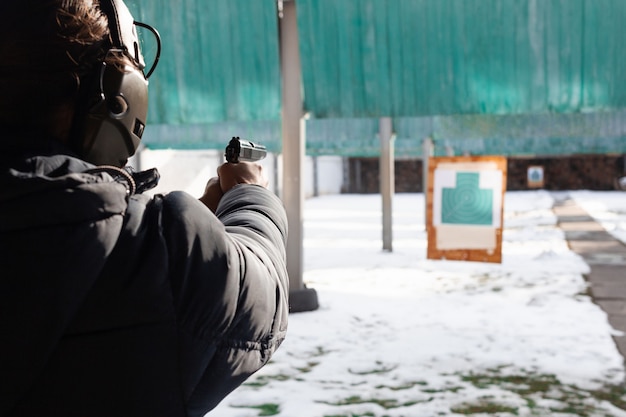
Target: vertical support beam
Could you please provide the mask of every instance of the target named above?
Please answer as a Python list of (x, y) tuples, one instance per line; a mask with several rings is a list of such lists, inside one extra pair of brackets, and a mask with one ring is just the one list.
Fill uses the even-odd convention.
[(313, 196), (318, 198), (319, 194), (319, 163), (318, 156), (313, 156), (312, 159), (312, 164), (313, 186)]
[(363, 192), (362, 169), (362, 162), (360, 158), (356, 158), (358, 159), (355, 159), (355, 176), (354, 174), (355, 182), (355, 190), (358, 194)]
[(395, 191), (394, 152), (392, 126), (392, 121), (390, 117), (384, 117), (379, 119), (379, 135), (381, 151), (380, 160), (380, 188), (382, 200), (382, 228), (383, 250), (392, 252), (392, 199)]
[(287, 245), (287, 270), (290, 282), (290, 312), (310, 311), (318, 308), (317, 293), (313, 290), (307, 289), (303, 282), (303, 215), (304, 193), (302, 182), (305, 150), (304, 133), (304, 126), (301, 85), (301, 72), (296, 7), (295, 0), (283, 0), (282, 5), (282, 17), (280, 21), (280, 46), (282, 81), (282, 127), (283, 159), (283, 200), (287, 213), (289, 228), (289, 233)]
[(424, 200), (425, 204), (424, 209), (425, 217), (426, 221), (426, 209), (427, 203), (426, 198), (428, 191), (429, 162), (430, 157), (434, 155), (434, 145), (432, 140), (429, 136), (423, 140), (422, 145), (422, 158), (423, 172), (422, 176)]
[(277, 154), (273, 154), (272, 167), (274, 173), (273, 180), (273, 184), (275, 192), (281, 199), (282, 197), (283, 191), (280, 183), (280, 179), (278, 179), (282, 176), (279, 174), (279, 155)]
[(342, 188), (342, 192), (351, 192), (352, 190), (352, 186), (350, 176), (350, 162), (348, 158), (346, 157), (342, 157), (343, 182)]

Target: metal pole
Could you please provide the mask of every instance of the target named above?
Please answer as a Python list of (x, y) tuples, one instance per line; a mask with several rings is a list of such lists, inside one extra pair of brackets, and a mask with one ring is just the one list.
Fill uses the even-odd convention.
[(384, 117), (379, 119), (379, 136), (381, 149), (380, 162), (380, 188), (382, 200), (382, 226), (383, 250), (392, 252), (392, 200), (395, 189), (394, 184), (395, 180), (394, 163), (394, 151), (392, 133), (392, 121), (390, 117)]
[(318, 157), (313, 155), (312, 159), (313, 169), (312, 168), (313, 174), (313, 196), (318, 197), (319, 195), (319, 177), (318, 179), (319, 171), (319, 165)]
[(287, 269), (290, 281), (290, 311), (294, 312), (314, 310), (318, 308), (317, 294), (314, 290), (306, 288), (303, 282), (303, 214), (304, 193), (302, 182), (305, 150), (304, 139), (304, 127), (301, 84), (301, 71), (296, 10), (295, 0), (282, 1), (282, 17), (280, 21), (280, 41), (282, 84), (282, 126), (283, 158), (283, 200), (287, 213), (289, 228), (289, 233), (287, 245)]
[(427, 209), (427, 201), (428, 187), (429, 161), (430, 157), (434, 155), (434, 145), (432, 140), (429, 136), (423, 140), (422, 147), (423, 145), (422, 154), (423, 176), (423, 189), (425, 206), (424, 207), (425, 211), (424, 212), (426, 215)]

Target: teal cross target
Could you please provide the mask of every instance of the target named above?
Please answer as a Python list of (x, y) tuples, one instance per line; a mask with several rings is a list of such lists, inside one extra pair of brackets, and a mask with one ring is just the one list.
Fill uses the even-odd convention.
[(479, 173), (469, 172), (458, 172), (456, 175), (456, 188), (442, 188), (441, 217), (442, 224), (486, 225), (493, 225), (493, 189), (479, 189)]

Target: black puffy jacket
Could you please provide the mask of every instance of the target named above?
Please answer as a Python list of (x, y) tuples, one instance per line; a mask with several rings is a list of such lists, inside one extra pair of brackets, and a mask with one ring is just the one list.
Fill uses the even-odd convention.
[(181, 191), (153, 197), (134, 192), (132, 182), (114, 170), (99, 170), (81, 160), (60, 154), (3, 161), (0, 174), (0, 416), (114, 417), (119, 416), (201, 416), (216, 406), (225, 396), (266, 363), (285, 337), (288, 314), (288, 280), (285, 266), (286, 216), (280, 200), (265, 188), (241, 184), (225, 194), (215, 216), (195, 198)]

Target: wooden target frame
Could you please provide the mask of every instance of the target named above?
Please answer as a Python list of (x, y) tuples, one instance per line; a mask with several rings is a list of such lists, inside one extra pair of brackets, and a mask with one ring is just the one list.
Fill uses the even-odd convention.
[[(461, 157), (429, 157), (426, 203), (426, 225), (428, 240), (427, 259), (438, 259), (498, 263), (502, 263), (502, 241), (504, 197), (506, 191), (507, 159), (501, 156), (465, 156)], [(443, 213), (443, 189), (450, 190), (442, 185), (444, 177), (450, 179), (453, 175), (456, 182), (459, 174), (474, 178), (490, 177), (492, 187), (485, 190), (491, 190), (493, 194), (485, 194), (493, 199), (491, 204), (492, 216), (484, 217), (485, 209), (482, 213), (483, 218), (491, 219), (492, 224), (463, 224), (457, 219), (456, 224), (444, 223), (441, 219), (446, 216)], [(485, 189), (475, 188), (478, 192), (484, 193)]]

